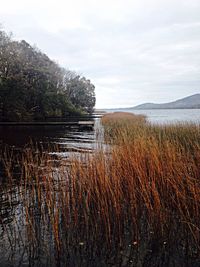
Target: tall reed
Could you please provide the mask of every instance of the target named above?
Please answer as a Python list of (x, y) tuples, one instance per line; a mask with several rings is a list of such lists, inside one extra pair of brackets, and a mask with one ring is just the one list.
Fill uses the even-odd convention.
[[(71, 165), (66, 165), (60, 160), (60, 166), (55, 166), (50, 153), (34, 153), (33, 149), (25, 149), (19, 161), (21, 167), (21, 177), (17, 184), (11, 166), (10, 154), (4, 154), (4, 165), (10, 180), (10, 186), (3, 192), (9, 197), (12, 185), (20, 191), (18, 200), (22, 208), (20, 213), (21, 223), (17, 231), (12, 230), (12, 235), (8, 234), (11, 245), (15, 244), (14, 251), (17, 246), (18, 234), (21, 233), (21, 247), (25, 246), (26, 258), (42, 265), (42, 261), (56, 267), (58, 263), (65, 266), (198, 266), (200, 259), (200, 149), (200, 125), (184, 124), (164, 126), (152, 125), (147, 122), (145, 117), (129, 114), (114, 113), (105, 115), (102, 119), (105, 131), (106, 142), (112, 145), (107, 152), (98, 148), (92, 155), (84, 154), (84, 162), (75, 158), (71, 161)], [(12, 225), (19, 221), (19, 215), (14, 214)], [(44, 253), (49, 254), (48, 258), (42, 258)], [(7, 224), (2, 221), (2, 225), (6, 228)]]

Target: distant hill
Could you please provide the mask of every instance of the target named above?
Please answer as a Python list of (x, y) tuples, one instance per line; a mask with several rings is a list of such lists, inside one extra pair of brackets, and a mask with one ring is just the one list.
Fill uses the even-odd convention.
[(144, 109), (142, 110), (149, 109), (195, 109), (195, 108), (199, 109), (200, 107), (200, 94), (196, 94), (189, 96), (172, 102), (160, 104), (150, 103), (146, 103), (130, 108), (133, 109)]

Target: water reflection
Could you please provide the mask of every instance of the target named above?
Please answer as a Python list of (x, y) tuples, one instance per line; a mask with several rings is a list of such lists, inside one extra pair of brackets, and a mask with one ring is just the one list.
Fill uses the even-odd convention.
[[(59, 266), (61, 259), (59, 259), (58, 250), (54, 234), (55, 229), (52, 228), (54, 218), (49, 215), (53, 212), (48, 205), (47, 198), (51, 199), (51, 195), (58, 197), (60, 193), (64, 194), (68, 194), (67, 189), (68, 176), (67, 169), (70, 165), (72, 159), (87, 159), (86, 154), (91, 154), (100, 146), (104, 146), (102, 129), (98, 119), (93, 130), (84, 129), (70, 128), (63, 126), (39, 126), (35, 127), (25, 126), (16, 127), (6, 126), (0, 126), (0, 141), (1, 155), (0, 162), (1, 166), (0, 175), (0, 266)], [(70, 261), (69, 266), (75, 266), (76, 258), (76, 245), (75, 250), (69, 251), (65, 261)], [(32, 161), (36, 164), (31, 167), (31, 162), (27, 165), (23, 160), (24, 153), (30, 162), (32, 160), (28, 157), (35, 157)], [(48, 183), (43, 181), (46, 177), (53, 180), (52, 184), (47, 187)], [(48, 154), (43, 162), (38, 159), (43, 153)], [(35, 176), (36, 172), (39, 177), (33, 177), (28, 182), (27, 177), (32, 177), (31, 170)], [(62, 187), (63, 185), (66, 191), (62, 191)], [(63, 221), (63, 218), (59, 217), (58, 220)], [(66, 238), (66, 231), (62, 238)], [(51, 165), (50, 171), (47, 167)], [(83, 260), (79, 258), (80, 262)]]
[(93, 131), (92, 129), (84, 128), (80, 129), (76, 127), (74, 128), (66, 126), (4, 126), (0, 126), (0, 142), (1, 146), (7, 145), (16, 149), (23, 148), (33, 143), (42, 144), (43, 148), (48, 147), (51, 143), (53, 146), (57, 146), (64, 152), (70, 151), (75, 152), (81, 152), (90, 151), (94, 149), (98, 140), (99, 143), (100, 137), (100, 132), (102, 131), (102, 127), (100, 125), (99, 119), (95, 119), (95, 125)]

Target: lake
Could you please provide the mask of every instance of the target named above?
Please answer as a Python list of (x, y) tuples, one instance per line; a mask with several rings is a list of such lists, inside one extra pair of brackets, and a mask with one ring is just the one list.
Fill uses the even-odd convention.
[(41, 145), (45, 148), (51, 144), (58, 147), (60, 151), (66, 152), (67, 151), (76, 152), (80, 152), (89, 151), (93, 150), (96, 145), (96, 140), (100, 130), (99, 119), (95, 119), (95, 124), (93, 129), (87, 129), (89, 128), (81, 129), (78, 127), (69, 127), (64, 125), (56, 126), (58, 125), (48, 126), (40, 126), (42, 125), (34, 126), (29, 125), (25, 126), (0, 126), (0, 146), (9, 145), (7, 146), (12, 147), (16, 150), (29, 146), (30, 143)]
[(108, 111), (108, 112), (119, 111), (129, 112), (137, 114), (142, 114), (146, 115), (148, 120), (153, 123), (167, 123), (186, 122), (190, 122), (199, 123), (200, 121), (200, 109), (164, 109), (144, 110), (140, 110), (128, 109), (124, 110), (117, 109), (113, 109)]
[[(99, 123), (99, 119), (95, 119), (95, 126), (93, 131), (75, 129), (64, 126), (32, 126), (34, 127), (27, 126), (0, 126), (0, 144), (7, 144), (16, 148), (21, 148), (29, 144), (31, 140), (38, 143), (42, 143), (43, 145), (51, 143), (51, 144), (58, 145), (61, 150), (65, 153), (71, 151), (79, 153), (92, 150), (95, 146), (96, 140), (96, 136), (99, 131), (100, 124)], [(153, 123), (164, 123), (189, 122), (200, 123), (200, 109), (174, 109), (152, 110), (140, 110), (128, 109), (123, 111), (139, 114), (143, 114), (146, 115), (148, 120)], [(121, 111), (123, 110), (118, 109), (106, 110), (109, 112)]]
[[(61, 170), (65, 178), (64, 182), (66, 187), (67, 180), (65, 176), (74, 159), (87, 160), (99, 145), (102, 147), (107, 145), (102, 144), (103, 138), (99, 119), (95, 119), (95, 124), (94, 129), (82, 129), (64, 126), (1, 126), (0, 129), (0, 266), (4, 266), (8, 267), (15, 266), (46, 266), (61, 266), (53, 260), (55, 251), (52, 231), (50, 228), (51, 222), (45, 219), (45, 223), (41, 223), (41, 211), (38, 204), (38, 193), (35, 194), (36, 185), (34, 180), (27, 184), (23, 167), (31, 166), (39, 172), (44, 172), (49, 177), (54, 176), (56, 185), (60, 186), (62, 181), (57, 179)], [(29, 235), (25, 234), (29, 225), (25, 220), (27, 212), (25, 202), (29, 203), (29, 209), (34, 213), (33, 220), (35, 234), (33, 238)], [(9, 167), (11, 168), (14, 175), (11, 183), (8, 177), (8, 173), (4, 164), (8, 154)], [(27, 165), (22, 160), (24, 152), (27, 160), (28, 151), (35, 159)], [(62, 266), (75, 266), (76, 259), (76, 255), (70, 255), (70, 263), (66, 263)], [(41, 177), (40, 186), (42, 195), (47, 193), (49, 189), (44, 189)], [(41, 159), (43, 154), (46, 159), (42, 165), (40, 161), (35, 163), (38, 154)], [(50, 175), (47, 165), (54, 161)], [(37, 247), (33, 249), (36, 240), (38, 242)], [(46, 244), (50, 244), (48, 252), (46, 249)], [(45, 206), (45, 214), (48, 214), (48, 210)], [(55, 190), (50, 190), (51, 194), (54, 194)], [(78, 266), (85, 266), (80, 262)], [(50, 237), (45, 231), (51, 233)], [(29, 237), (26, 241), (25, 237)], [(31, 238), (31, 243), (28, 239)]]

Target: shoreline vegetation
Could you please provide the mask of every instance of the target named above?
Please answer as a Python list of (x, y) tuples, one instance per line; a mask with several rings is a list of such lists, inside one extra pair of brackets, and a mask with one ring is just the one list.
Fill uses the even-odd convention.
[[(21, 156), (16, 157), (11, 151), (0, 152), (5, 170), (5, 182), (1, 180), (1, 201), (8, 202), (9, 223), (3, 215), (3, 209), (0, 214), (1, 238), (0, 262), (18, 266), (29, 263), (33, 266), (95, 266), (99, 267), (114, 266), (149, 266), (187, 266), (195, 267), (200, 266), (200, 126), (195, 124), (155, 125), (148, 123), (145, 116), (127, 113), (118, 112), (110, 114), (105, 114), (101, 120), (104, 130), (104, 138), (109, 148), (105, 151), (100, 147), (92, 154), (83, 154), (83, 162), (74, 158), (68, 166), (60, 162), (60, 166), (56, 166), (49, 153), (41, 151), (34, 152), (34, 149), (25, 148)], [(14, 171), (13, 162), (20, 166), (17, 177)], [(17, 210), (12, 203), (16, 203)]]
[(44, 53), (39, 50), (36, 46), (32, 46), (24, 40), (18, 41), (14, 40), (11, 35), (0, 29), (0, 121), (43, 121), (50, 120), (55, 121), (61, 119), (67, 119), (73, 116), (79, 116), (93, 113), (96, 99), (95, 94), (95, 87), (90, 80), (75, 72), (62, 68), (59, 64), (52, 60)]

